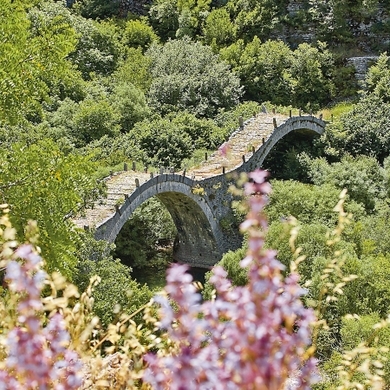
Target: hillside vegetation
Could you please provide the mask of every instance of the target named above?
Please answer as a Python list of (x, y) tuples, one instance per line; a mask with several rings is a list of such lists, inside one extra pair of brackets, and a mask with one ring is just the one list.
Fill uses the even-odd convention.
[[(264, 246), (275, 249), (288, 277), (292, 260), (299, 259), (300, 284), (305, 287), (304, 308), (314, 308), (319, 319), (327, 323), (316, 331), (313, 343), (322, 378), (316, 389), (355, 388), (372, 388), (376, 377), (382, 388), (390, 387), (389, 328), (385, 322), (390, 304), (390, 236), (388, 225), (390, 210), (390, 60), (387, 52), (390, 41), (390, 0), (329, 1), (247, 0), (149, 0), (145, 1), (91, 0), (1, 0), (0, 7), (0, 202), (7, 216), (1, 220), (4, 246), (10, 239), (38, 246), (48, 273), (57, 272), (93, 297), (95, 303), (83, 320), (86, 324), (96, 314), (101, 323), (92, 337), (91, 345), (108, 329), (109, 335), (94, 350), (123, 342), (123, 335), (116, 340), (109, 323), (120, 320), (119, 310), (134, 314), (137, 356), (129, 358), (141, 372), (146, 364), (139, 355), (155, 325), (146, 322), (140, 309), (155, 293), (135, 281), (131, 269), (114, 257), (120, 257), (133, 267), (151, 267), (157, 243), (173, 241), (176, 230), (168, 213), (156, 199), (142, 205), (128, 225), (116, 247), (94, 240), (90, 232), (77, 230), (71, 220), (105, 193), (103, 178), (125, 164), (136, 163), (137, 169), (182, 168), (200, 161), (206, 152), (215, 150), (237, 129), (239, 117), (246, 119), (262, 109), (322, 113), (328, 122), (325, 134), (313, 140), (295, 133), (280, 141), (263, 165), (270, 173), (271, 192), (265, 210), (269, 225)], [(226, 254), (221, 262), (234, 286), (249, 286), (247, 272), (239, 267), (249, 245), (246, 239), (241, 250)], [(366, 355), (342, 355), (358, 346), (366, 339), (370, 355), (383, 363), (367, 359), (368, 370), (353, 368), (354, 362), (365, 362)], [(364, 79), (358, 81), (350, 57), (371, 57)], [(157, 343), (149, 349), (172, 353), (174, 345), (165, 339), (164, 347)], [(4, 282), (2, 311), (12, 317), (6, 304), (9, 292)], [(98, 274), (103, 280), (91, 290), (87, 288), (91, 277)], [(338, 366), (349, 366), (349, 386)], [(343, 190), (344, 209), (333, 211)], [(206, 283), (204, 298), (211, 298), (212, 283)], [(142, 387), (137, 373), (128, 386)], [(16, 321), (1, 326), (5, 337)], [(244, 217), (239, 207), (234, 211), (239, 223)], [(0, 349), (1, 362), (5, 362), (5, 348)], [(71, 296), (69, 306), (73, 306), (78, 294)], [(383, 325), (374, 331), (372, 326), (381, 321)], [(48, 285), (41, 296), (50, 295)], [(141, 323), (148, 331), (138, 332)]]

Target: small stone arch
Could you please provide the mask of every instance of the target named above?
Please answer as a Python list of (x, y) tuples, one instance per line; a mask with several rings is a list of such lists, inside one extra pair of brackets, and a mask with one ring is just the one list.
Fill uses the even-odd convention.
[(250, 172), (262, 166), (262, 164), (277, 142), (290, 133), (299, 130), (307, 130), (317, 135), (322, 135), (325, 130), (325, 122), (322, 120), (312, 116), (299, 116), (290, 118), (276, 129), (268, 139), (254, 154), (248, 161), (237, 168), (237, 172)]

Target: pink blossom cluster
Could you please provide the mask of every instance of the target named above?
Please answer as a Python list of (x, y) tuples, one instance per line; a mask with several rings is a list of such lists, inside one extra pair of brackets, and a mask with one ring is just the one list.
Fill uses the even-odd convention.
[(242, 225), (242, 230), (249, 233), (249, 247), (247, 255), (241, 265), (249, 268), (249, 283), (243, 287), (233, 287), (226, 276), (226, 272), (220, 267), (215, 267), (210, 281), (214, 284), (216, 291), (216, 300), (202, 302), (185, 265), (175, 265), (168, 271), (166, 291), (170, 299), (176, 302), (178, 308), (174, 310), (165, 296), (155, 298), (161, 306), (161, 327), (167, 330), (169, 336), (177, 345), (177, 350), (168, 356), (148, 354), (146, 358), (149, 365), (143, 379), (155, 389), (187, 390), (238, 389), (280, 390), (285, 388), (288, 377), (295, 376), (295, 389), (309, 389), (317, 379), (316, 360), (307, 352), (311, 342), (311, 324), (315, 319), (312, 310), (305, 308), (300, 298), (304, 292), (298, 283), (299, 275), (292, 274), (284, 279), (281, 274), (283, 267), (275, 257), (275, 251), (264, 249), (264, 232), (268, 224), (262, 212), (271, 186), (266, 181), (266, 172), (258, 170), (250, 174), (250, 180), (244, 188), (249, 204), (249, 212), (245, 221)]
[(19, 247), (14, 254), (16, 259), (8, 262), (6, 272), (6, 280), (11, 291), (21, 296), (16, 312), (17, 316), (17, 325), (7, 335), (8, 354), (5, 369), (0, 370), (0, 390), (54, 389), (59, 390), (70, 390), (79, 388), (83, 382), (79, 374), (81, 367), (81, 363), (77, 354), (66, 347), (70, 338), (61, 314), (57, 313), (49, 319), (47, 324), (44, 328), (41, 321), (43, 307), (41, 299), (41, 291), (46, 275), (41, 269), (42, 263), (41, 257), (35, 253), (31, 245), (26, 244)]

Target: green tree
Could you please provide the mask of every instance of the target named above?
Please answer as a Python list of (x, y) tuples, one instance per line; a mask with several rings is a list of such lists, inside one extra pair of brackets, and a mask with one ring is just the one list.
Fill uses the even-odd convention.
[(75, 64), (82, 74), (85, 80), (91, 80), (95, 74), (107, 76), (113, 72), (118, 66), (124, 54), (124, 49), (121, 44), (119, 31), (117, 26), (109, 22), (99, 22), (79, 17), (72, 17), (72, 24), (78, 35), (78, 42), (75, 50), (68, 58)]
[(53, 141), (43, 140), (29, 146), (14, 143), (12, 148), (1, 150), (0, 168), (0, 190), (1, 202), (10, 205), (12, 222), (17, 231), (19, 240), (24, 242), (24, 228), (29, 220), (36, 220), (39, 228), (39, 243), (49, 271), (58, 270), (68, 276), (72, 277), (76, 261), (74, 250), (78, 237), (70, 218), (72, 214), (90, 203), (99, 193), (97, 184), (93, 177), (94, 166), (88, 158), (75, 154), (64, 155)]
[[(319, 186), (301, 183), (294, 181), (277, 181), (275, 180), (271, 182), (272, 186), (272, 191), (270, 195), (270, 201), (265, 210), (270, 222), (276, 221), (282, 219), (287, 219), (290, 215), (296, 218), (303, 224), (317, 222), (329, 227), (334, 227), (338, 218), (337, 214), (332, 210), (337, 203), (339, 198), (340, 190), (329, 184)], [(362, 206), (353, 201), (348, 201), (345, 206), (347, 211), (351, 212), (357, 220), (366, 214)]]
[(373, 95), (379, 98), (386, 103), (390, 103), (390, 87), (389, 89), (390, 81), (390, 59), (386, 52), (381, 54), (376, 63), (376, 64), (370, 67), (366, 76), (365, 80), (368, 93)]
[(390, 153), (390, 133), (389, 131), (390, 105), (374, 94), (365, 95), (357, 104), (356, 103), (351, 111), (341, 116), (340, 121), (337, 127), (333, 128), (334, 132), (336, 148), (346, 151), (354, 156), (361, 154), (375, 157), (381, 164)]
[(176, 38), (176, 32), (179, 27), (179, 12), (177, 8), (177, 0), (155, 0), (151, 6), (149, 10), (149, 18), (152, 26), (162, 41), (167, 41), (168, 39), (172, 39)]
[(294, 81), (294, 105), (297, 107), (316, 110), (321, 106), (330, 102), (333, 96), (335, 87), (332, 78), (334, 67), (334, 61), (331, 53), (323, 43), (319, 43), (317, 48), (305, 43), (298, 46), (294, 53), (291, 68), (291, 75)]
[(191, 139), (195, 149), (216, 149), (224, 140), (224, 135), (220, 128), (215, 123), (213, 120), (204, 118), (196, 118), (195, 115), (185, 112), (180, 112), (172, 117), (172, 125), (185, 132)]
[(287, 105), (291, 103), (292, 89), (292, 80), (289, 68), (291, 67), (293, 59), (292, 53), (286, 44), (280, 41), (273, 41), (269, 40), (262, 44), (259, 38), (255, 36), (252, 41), (245, 45), (244, 41), (240, 40), (227, 48), (221, 50), (221, 57), (231, 65), (233, 70), (238, 73), (244, 87), (246, 98), (260, 102), (270, 101), (275, 104), (283, 104)]
[[(150, 117), (151, 111), (147, 104), (146, 97), (142, 91), (130, 83), (123, 82), (114, 84), (114, 88), (108, 99), (111, 103), (111, 107), (115, 107), (120, 116), (119, 123), (122, 132), (127, 132), (138, 122)], [(111, 134), (115, 134), (113, 131)]]
[(151, 61), (151, 59), (143, 54), (141, 48), (128, 48), (126, 51), (126, 55), (123, 61), (119, 65), (117, 69), (113, 72), (112, 77), (112, 83), (130, 83), (141, 90), (144, 94), (149, 90), (152, 79), (149, 69)]
[(75, 12), (81, 14), (84, 18), (99, 19), (103, 19), (119, 15), (120, 9), (120, 4), (121, 4), (119, 0), (82, 0), (74, 3), (72, 8)]
[(190, 136), (179, 128), (178, 125), (173, 123), (168, 119), (159, 118), (149, 121), (138, 122), (130, 132), (129, 135), (134, 137), (142, 150), (144, 151), (143, 162), (146, 165), (180, 168), (182, 160), (189, 157), (193, 151), (193, 145)]
[(92, 141), (100, 138), (105, 135), (113, 136), (119, 133), (118, 113), (112, 105), (106, 100), (97, 101), (90, 99), (86, 99), (80, 103), (77, 111), (74, 117), (74, 128), (77, 134), (73, 134), (80, 142), (80, 147)]
[[(150, 301), (154, 293), (145, 285), (141, 285), (134, 280), (131, 275), (132, 269), (120, 262), (120, 259), (113, 259), (109, 252), (114, 248), (104, 241), (96, 241), (88, 234), (83, 234), (82, 239), (78, 247), (77, 254), (78, 259), (77, 270), (74, 281), (80, 292), (84, 292), (87, 288), (92, 277), (99, 276), (101, 280), (99, 284), (93, 290), (92, 295), (94, 302), (92, 307), (93, 313), (99, 317), (104, 327), (106, 327), (117, 320), (118, 313), (124, 313), (131, 314)], [(132, 319), (141, 324), (143, 312)]]
[(192, 38), (196, 38), (200, 33), (205, 20), (210, 10), (210, 6), (211, 0), (177, 0), (177, 7), (179, 16), (178, 19), (178, 29), (176, 32), (176, 37), (181, 38), (187, 36)]
[(137, 48), (142, 48), (142, 50), (146, 50), (153, 42), (158, 42), (158, 37), (153, 30), (153, 28), (147, 24), (142, 20), (137, 19), (125, 21), (124, 29), (122, 32), (122, 43), (126, 46)]
[(325, 159), (316, 159), (311, 161), (309, 174), (315, 185), (330, 184), (341, 191), (342, 189), (346, 188), (351, 199), (362, 205), (368, 211), (374, 211), (376, 200), (383, 198), (387, 195), (385, 190), (385, 184), (382, 169), (379, 164), (374, 158), (365, 156), (359, 156), (355, 158), (346, 155), (341, 161), (332, 164), (328, 164)]
[(70, 68), (65, 58), (74, 48), (76, 42), (74, 30), (60, 18), (53, 19), (50, 23), (37, 25), (32, 30), (27, 11), (31, 6), (31, 2), (20, 0), (16, 1), (6, 0), (0, 3), (0, 29), (2, 33), (2, 43), (0, 47), (0, 83), (1, 87), (0, 100), (0, 121), (4, 123), (16, 123), (26, 116), (26, 114), (40, 110), (39, 103), (48, 96), (48, 87), (47, 82), (59, 78)]
[(168, 41), (164, 46), (153, 45), (146, 53), (151, 59), (151, 71), (153, 79), (148, 95), (151, 106), (158, 112), (163, 115), (172, 111), (187, 110), (199, 117), (214, 117), (219, 110), (232, 108), (237, 104), (242, 93), (238, 77), (231, 72), (227, 64), (221, 61), (217, 55), (213, 54), (212, 49), (197, 42), (193, 42), (188, 39)]
[(216, 51), (222, 47), (226, 46), (232, 43), (234, 39), (235, 35), (234, 25), (231, 20), (230, 15), (225, 8), (219, 8), (211, 11), (207, 17), (204, 24), (203, 30), (203, 34), (205, 43), (211, 46)]
[[(240, 248), (235, 251), (230, 251), (224, 254), (222, 258), (218, 263), (218, 265), (223, 267), (228, 274), (228, 278), (234, 286), (243, 286), (247, 284), (248, 280), (248, 272), (247, 268), (241, 268), (240, 262), (245, 258), (247, 251), (247, 246), (245, 243), (242, 248)], [(203, 298), (208, 300), (212, 299), (214, 287), (209, 281), (212, 274), (212, 270), (206, 273), (205, 278), (205, 284), (202, 293)]]
[(248, 42), (257, 36), (261, 39), (266, 39), (276, 27), (286, 13), (287, 0), (238, 0), (234, 1), (229, 1), (227, 7), (235, 24), (237, 32), (237, 38), (243, 39)]

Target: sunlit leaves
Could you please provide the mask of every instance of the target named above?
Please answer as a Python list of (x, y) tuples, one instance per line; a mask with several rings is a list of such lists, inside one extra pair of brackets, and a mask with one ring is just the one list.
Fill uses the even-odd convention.
[(56, 18), (48, 23), (40, 24), (37, 19), (32, 18), (31, 24), (23, 1), (13, 2), (6, 0), (0, 3), (0, 28), (2, 39), (0, 47), (0, 121), (8, 123), (14, 123), (21, 120), (29, 112), (39, 111), (39, 104), (48, 94), (47, 81), (61, 73), (61, 69), (66, 68), (65, 57), (74, 47), (74, 32), (61, 18)]
[(30, 146), (16, 144), (10, 149), (2, 150), (0, 162), (0, 194), (2, 203), (8, 203), (12, 211), (12, 217), (13, 225), (17, 230), (19, 238), (23, 238), (25, 225), (29, 219), (37, 220), (40, 237), (40, 245), (51, 270), (58, 269), (70, 276), (75, 262), (74, 252), (74, 240), (78, 239), (74, 232), (74, 228), (67, 215), (89, 203), (90, 199), (94, 197), (96, 184), (92, 177), (93, 167), (86, 157), (75, 155), (64, 155), (53, 142), (45, 140)]

